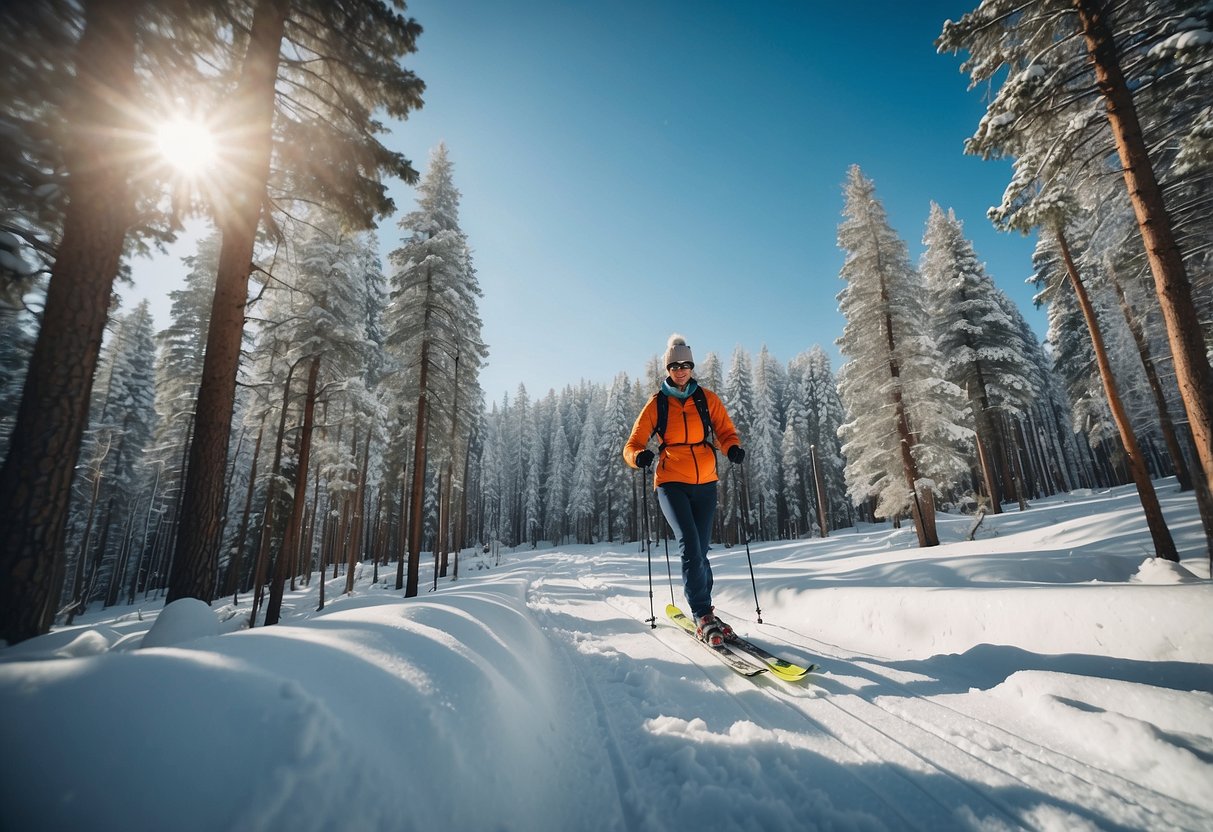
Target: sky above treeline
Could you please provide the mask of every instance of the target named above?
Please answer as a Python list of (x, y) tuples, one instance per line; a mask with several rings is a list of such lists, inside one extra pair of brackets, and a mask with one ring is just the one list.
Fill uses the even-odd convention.
[[(479, 0), (410, 0), (407, 12), (424, 27), (417, 52), (404, 62), (426, 82), (425, 107), (393, 127), (387, 143), (424, 170), (431, 148), (445, 141), (462, 196), (461, 223), (471, 242), (482, 291), (483, 336), (491, 351), (480, 382), (492, 401), (524, 384), (533, 397), (584, 380), (607, 383), (620, 371), (636, 377), (673, 331), (684, 332), (698, 359), (714, 351), (726, 361), (738, 345), (755, 356), (764, 344), (783, 363), (818, 343), (840, 364), (836, 341), (844, 324), (836, 303), (843, 256), (836, 243), (845, 173), (855, 163), (874, 181), (892, 222), (917, 261), (931, 200), (954, 209), (996, 282), (1018, 304), (1039, 336), (1046, 330), (1043, 312), (1032, 307), (1031, 238), (995, 232), (984, 213), (1000, 199), (1011, 165), (962, 154), (984, 111), (984, 90), (968, 90), (960, 56), (937, 54), (933, 43), (945, 22), (973, 9), (975, 2), (845, 4), (622, 1), (610, 4), (545, 0), (503, 4)], [(179, 258), (194, 252), (192, 235), (162, 258), (134, 263), (138, 284), (125, 305), (150, 296), (159, 327), (168, 324), (168, 292), (184, 272)], [(379, 229), (385, 254), (400, 243), (395, 221), (414, 206), (414, 188), (392, 184), (398, 214)]]

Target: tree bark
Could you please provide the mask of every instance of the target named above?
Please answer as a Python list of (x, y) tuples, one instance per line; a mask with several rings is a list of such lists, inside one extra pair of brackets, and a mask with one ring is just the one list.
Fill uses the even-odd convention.
[(1097, 86), (1105, 101), (1107, 117), (1112, 129), (1126, 184), (1144, 244), (1173, 355), (1177, 381), (1187, 414), (1207, 490), (1213, 493), (1213, 370), (1210, 366), (1191, 286), (1159, 184), (1155, 176), (1133, 100), (1119, 62), (1115, 42), (1100, 0), (1074, 0), (1091, 60), (1094, 66)]
[(47, 292), (41, 327), (31, 356), (5, 462), (0, 472), (0, 641), (14, 643), (49, 631), (62, 588), (65, 568), (63, 557), (71, 483), (88, 417), (89, 402), (112, 290), (134, 208), (129, 181), (135, 158), (129, 109), (135, 104), (135, 25), (138, 3), (120, 0), (90, 0), (84, 3), (85, 26), (76, 51), (75, 85), (64, 111), (71, 144), (65, 151), (68, 205)]
[(814, 445), (810, 445), (810, 453), (815, 489), (817, 496), (817, 508), (818, 520), (821, 539), (829, 536), (829, 522), (826, 505), (826, 497), (819, 460)]
[(289, 0), (260, 0), (255, 9), (248, 47), (227, 125), (240, 136), (239, 149), (231, 149), (228, 155), (234, 171), (226, 193), (231, 201), (220, 209), (217, 219), (222, 241), (201, 380), (196, 403), (195, 433), (190, 448), (180, 531), (177, 538), (166, 603), (188, 596), (209, 602), (213, 601), (227, 457), (254, 244), (268, 180), (272, 145), (271, 130), (278, 65)]
[(294, 561), (294, 554), (301, 536), (301, 527), (310, 461), (311, 439), (314, 417), (318, 372), (321, 358), (318, 354), (313, 357), (309, 368), (306, 395), (299, 444), (298, 460), (291, 512), (284, 534), (282, 544), (275, 565), (265, 617), (265, 626), (276, 624), (280, 618), (285, 581)]
[(426, 447), (428, 431), (428, 378), (430, 345), (429, 326), (431, 317), (429, 295), (431, 288), (427, 284), (426, 297), (426, 309), (420, 358), (419, 385), (410, 504), (408, 563), (405, 597), (415, 597), (419, 592), (419, 566), (424, 524), (422, 520), (426, 463)]
[[(912, 451), (915, 441), (910, 428), (900, 386), (900, 370), (895, 357), (895, 340), (891, 315), (885, 312), (885, 327), (890, 375), (894, 382), (892, 394), (902, 467), (912, 499), (911, 510), (915, 523), (915, 531), (921, 548), (939, 545), (934, 514), (934, 499), (922, 499), (929, 491), (920, 495), (917, 483), (919, 475)], [(887, 304), (890, 298), (881, 278), (881, 299)]]
[[(347, 554), (347, 576), (345, 594), (354, 592), (356, 565), (361, 560), (360, 555), (363, 548), (363, 531), (365, 524), (365, 502), (366, 488), (369, 466), (369, 447), (371, 442), (373, 431), (368, 424), (367, 432), (363, 445), (362, 462), (354, 498), (354, 519)], [(355, 453), (357, 452), (357, 438), (356, 435), (353, 445)]]
[(1090, 334), (1098, 368), (1111, 411), (1122, 441), (1129, 469), (1136, 486), (1155, 548), (1157, 557), (1178, 562), (1177, 550), (1165, 521), (1132, 427), (1118, 392), (1094, 308), (1087, 294), (1070, 251), (1064, 232), (1060, 227), (1055, 227), (1054, 232), (1059, 245), (1068, 276), (1075, 292)]
[(400, 477), (399, 514), (399, 527), (396, 539), (397, 549), (397, 564), (395, 589), (399, 590), (404, 587), (405, 579), (405, 568), (407, 560), (408, 543), (407, 524), (406, 520), (408, 509), (406, 502), (407, 492), (406, 483), (407, 479), (406, 472), (402, 471)]

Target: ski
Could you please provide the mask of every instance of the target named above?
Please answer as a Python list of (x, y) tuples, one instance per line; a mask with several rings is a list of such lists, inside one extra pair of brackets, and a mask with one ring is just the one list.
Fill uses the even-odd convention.
[(700, 640), (696, 634), (694, 623), (687, 618), (678, 607), (671, 604), (666, 607), (667, 616), (684, 630), (698, 643), (713, 653), (733, 670), (744, 676), (751, 677), (767, 671), (768, 667), (760, 667), (744, 659), (727, 646), (723, 645), (716, 646), (710, 645)]
[[(802, 680), (807, 675), (819, 669), (819, 665), (811, 664), (807, 667), (799, 666), (771, 653), (763, 648), (734, 633), (731, 638), (726, 638), (725, 645), (732, 649), (733, 656), (737, 656), (738, 650), (748, 654), (763, 663), (772, 674), (785, 681), (793, 682)], [(695, 624), (677, 607), (671, 603), (667, 608), (667, 616), (695, 636)]]
[(726, 638), (726, 644), (733, 648), (741, 650), (764, 662), (775, 676), (786, 681), (799, 681), (807, 675), (819, 669), (818, 665), (812, 663), (807, 667), (802, 667), (787, 661), (735, 634), (730, 638)]

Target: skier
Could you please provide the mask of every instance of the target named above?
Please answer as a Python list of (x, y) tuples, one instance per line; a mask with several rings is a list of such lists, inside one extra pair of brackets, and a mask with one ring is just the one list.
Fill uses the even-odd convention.
[(677, 540), (685, 597), (696, 625), (696, 635), (710, 645), (717, 646), (733, 635), (732, 629), (715, 617), (711, 597), (713, 578), (707, 555), (717, 498), (716, 449), (723, 449), (731, 463), (741, 464), (745, 454), (733, 423), (716, 393), (699, 386), (692, 374), (694, 359), (683, 335), (671, 334), (664, 356), (664, 365), (669, 375), (638, 416), (623, 451), (624, 460), (635, 468), (648, 469), (656, 455), (645, 447), (652, 436), (658, 433), (660, 441), (654, 486), (663, 513)]

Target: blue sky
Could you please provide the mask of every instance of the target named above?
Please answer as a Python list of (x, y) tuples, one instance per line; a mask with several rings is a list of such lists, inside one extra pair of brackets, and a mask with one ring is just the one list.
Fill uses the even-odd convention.
[[(975, 3), (635, 0), (498, 3), (479, 0), (411, 0), (407, 10), (424, 28), (418, 51), (405, 62), (426, 82), (425, 107), (394, 127), (388, 142), (423, 168), (434, 145), (445, 141), (462, 196), (461, 223), (470, 240), (484, 297), (480, 306), (490, 355), (480, 381), (492, 400), (524, 383), (533, 398), (585, 379), (606, 384), (621, 370), (635, 377), (672, 331), (684, 332), (698, 359), (713, 350), (726, 362), (738, 344), (755, 355), (764, 344), (781, 363), (818, 343), (839, 363), (835, 341), (843, 328), (835, 297), (842, 287), (836, 232), (842, 209), (841, 186), (849, 166), (856, 163), (872, 178), (895, 226), (917, 260), (930, 201), (954, 208), (995, 280), (1015, 300), (1041, 336), (1044, 316), (1031, 307), (1031, 239), (994, 232), (984, 211), (999, 200), (1011, 166), (963, 155), (962, 148), (985, 109), (980, 91), (968, 91), (958, 56), (937, 54), (932, 43), (946, 19), (964, 15)], [(401, 214), (413, 207), (413, 190), (398, 183), (391, 188)], [(394, 219), (380, 229), (385, 252), (399, 244)]]

